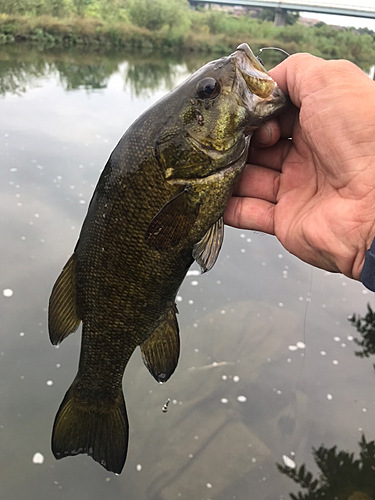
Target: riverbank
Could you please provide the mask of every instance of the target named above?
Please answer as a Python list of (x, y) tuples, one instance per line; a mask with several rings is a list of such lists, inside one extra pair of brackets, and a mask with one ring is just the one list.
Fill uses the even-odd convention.
[(207, 15), (203, 13), (194, 13), (204, 15), (200, 18), (196, 15), (189, 28), (182, 31), (168, 28), (153, 30), (122, 21), (109, 21), (92, 17), (77, 17), (60, 18), (49, 16), (15, 16), (0, 14), (0, 44), (34, 44), (44, 48), (59, 46), (65, 47), (74, 46), (156, 50), (171, 52), (178, 50), (206, 53), (221, 54), (230, 52), (240, 43), (247, 41), (255, 51), (264, 46), (278, 46), (291, 53), (305, 51), (327, 58), (346, 58), (365, 68), (375, 64), (375, 42), (372, 34), (362, 34), (353, 29), (342, 29), (322, 24), (312, 27), (307, 27), (297, 23), (293, 25), (279, 28), (274, 27), (272, 23), (258, 20), (245, 16), (239, 20), (233, 17), (226, 21), (223, 15)]

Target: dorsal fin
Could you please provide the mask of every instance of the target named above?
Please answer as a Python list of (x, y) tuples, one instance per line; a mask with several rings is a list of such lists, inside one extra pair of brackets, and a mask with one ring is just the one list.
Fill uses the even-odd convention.
[(56, 345), (63, 341), (66, 337), (77, 329), (80, 323), (80, 319), (78, 315), (76, 303), (76, 280), (75, 269), (76, 255), (73, 253), (64, 267), (53, 287), (49, 302), (48, 317), (48, 326), (51, 343)]

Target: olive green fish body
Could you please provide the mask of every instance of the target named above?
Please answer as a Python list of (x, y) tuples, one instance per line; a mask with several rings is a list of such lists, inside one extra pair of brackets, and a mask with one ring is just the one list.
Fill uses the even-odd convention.
[(141, 346), (142, 357), (151, 374), (159, 381), (165, 382), (175, 370), (179, 355), (179, 335), (176, 314), (175, 297), (190, 265), (196, 259), (204, 272), (214, 266), (223, 238), (222, 215), (234, 184), (245, 165), (251, 132), (267, 118), (284, 107), (286, 99), (244, 43), (234, 54), (206, 65), (140, 117), (127, 131), (111, 155), (95, 189), (75, 250), (58, 279), (51, 294), (49, 310), (49, 326), (51, 341), (56, 345), (83, 323), (81, 352), (78, 372), (56, 415), (52, 439), (52, 450), (57, 458), (85, 452), (109, 470), (120, 472), (125, 462), (128, 437), (128, 423), (122, 389), (122, 379), (126, 364), (137, 346)]

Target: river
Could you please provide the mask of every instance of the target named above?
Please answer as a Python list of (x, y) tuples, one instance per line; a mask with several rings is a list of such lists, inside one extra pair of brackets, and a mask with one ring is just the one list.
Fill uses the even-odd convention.
[[(289, 492), (308, 491), (279, 471), (276, 464), (305, 465), (318, 478), (318, 462), (325, 471), (332, 495), (345, 500), (356, 492), (374, 492), (373, 480), (357, 470), (351, 461), (337, 468), (339, 450), (359, 454), (359, 442), (364, 434), (367, 442), (375, 439), (375, 377), (371, 359), (354, 354), (362, 350), (353, 339), (362, 337), (347, 319), (354, 313), (366, 315), (368, 301), (374, 303), (373, 295), (360, 284), (340, 275), (317, 270), (293, 257), (271, 236), (226, 227), (224, 244), (216, 266), (202, 277), (194, 264), (177, 297), (181, 335), (181, 356), (178, 369), (166, 385), (157, 384), (144, 367), (137, 349), (126, 370), (123, 382), (131, 430), (128, 458), (122, 475), (113, 475), (83, 454), (56, 462), (50, 450), (51, 429), (55, 413), (76, 372), (80, 345), (80, 331), (68, 337), (58, 349), (49, 344), (47, 328), (47, 303), (53, 283), (73, 249), (100, 171), (122, 134), (138, 115), (210, 58), (160, 57), (154, 55), (73, 51), (58, 52), (11, 47), (0, 52), (0, 163), (1, 188), (0, 321), (0, 499), (119, 500), (280, 500), (289, 498)], [(312, 453), (323, 444), (320, 462)], [(161, 411), (167, 400), (171, 399), (167, 412)], [(326, 451), (336, 445), (337, 453)]]

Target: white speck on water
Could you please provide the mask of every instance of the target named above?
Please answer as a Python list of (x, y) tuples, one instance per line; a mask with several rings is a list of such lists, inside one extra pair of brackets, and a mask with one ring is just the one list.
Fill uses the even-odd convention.
[(347, 337), (348, 342), (349, 341), (353, 341), (353, 336), (349, 335)]
[(281, 259), (283, 258), (283, 254), (278, 254), (278, 258)]
[(243, 233), (241, 233), (240, 236), (241, 238), (245, 238), (246, 235)]
[(233, 381), (237, 383), (238, 381), (239, 383), (240, 377), (238, 375), (234, 375), (236, 376), (233, 376)]
[(287, 360), (288, 363), (291, 363), (292, 361), (291, 357), (290, 359), (289, 357)]
[(217, 280), (216, 282), (219, 286), (221, 284), (221, 280)]
[(188, 456), (190, 459), (193, 458), (193, 454), (189, 454)]
[(261, 264), (262, 266), (266, 266), (266, 262), (262, 262)]
[(80, 200), (79, 203), (81, 204), (85, 204), (85, 200)]
[(75, 228), (75, 226), (71, 226), (71, 229), (74, 230)]
[(206, 487), (210, 489), (212, 488), (212, 484), (210, 483), (206, 483)]
[(346, 344), (345, 343), (341, 343), (341, 347), (345, 348), (346, 346)]
[(10, 172), (16, 172), (17, 170), (17, 168), (12, 168), (11, 167)]
[(322, 304), (322, 308), (326, 308), (326, 304)]
[(178, 295), (176, 298), (177, 303), (178, 302), (182, 302), (183, 299), (182, 296)]
[(136, 467), (136, 469), (139, 473), (142, 469), (142, 465), (141, 464), (137, 464)]
[(226, 404), (228, 403), (228, 399), (226, 398), (221, 398), (221, 403)]
[(319, 353), (323, 356), (326, 356), (326, 351), (322, 351)]
[(367, 409), (366, 408), (362, 408), (362, 412), (365, 412), (363, 413), (367, 412)]
[(295, 345), (289, 345), (288, 348), (290, 351), (294, 351), (298, 350), (298, 347)]
[(35, 218), (39, 218), (40, 215), (37, 213), (35, 213), (34, 216)]
[(106, 480), (104, 481), (109, 482), (111, 478), (109, 477), (108, 477), (104, 479)]
[(194, 440), (198, 440), (200, 438), (197, 436), (198, 435), (194, 436)]
[(20, 332), (19, 335), (21, 337), (22, 337), (26, 334), (24, 332)]
[(43, 464), (44, 460), (44, 456), (39, 452), (36, 452), (33, 457), (32, 460), (33, 463), (36, 464)]
[(257, 460), (254, 456), (251, 460), (252, 463), (256, 463), (257, 461)]
[(228, 379), (227, 375), (222, 375), (221, 379), (222, 377), (222, 380), (227, 380)]
[(194, 301), (190, 299), (188, 302), (189, 306), (190, 305), (194, 304)]
[(283, 307), (285, 305), (281, 302), (279, 302), (278, 306), (281, 307)]
[(201, 274), (199, 270), (190, 270), (187, 272), (187, 276), (199, 276)]
[(38, 166), (37, 164), (37, 169), (42, 170), (43, 170), (43, 166), (39, 164)]
[(299, 301), (303, 301), (304, 299), (301, 295), (299, 298)]
[(306, 346), (304, 342), (300, 341), (296, 343), (296, 346), (300, 349), (304, 349)]
[(7, 289), (3, 289), (3, 296), (6, 297), (11, 297), (13, 294), (13, 290), (9, 288), (5, 288)]
[(286, 466), (293, 469), (296, 468), (296, 464), (291, 458), (286, 455), (283, 455), (282, 458), (285, 466)]
[(226, 311), (225, 310), (221, 310), (221, 314), (224, 315), (226, 314)]
[(368, 294), (369, 292), (369, 290), (364, 289), (363, 291), (362, 289), (362, 294)]
[(250, 243), (251, 241), (252, 243), (252, 239), (251, 238), (247, 238), (246, 241)]
[(336, 342), (339, 342), (341, 340), (340, 337), (336, 336), (332, 339)]
[(199, 351), (198, 347), (197, 349), (196, 347), (194, 350), (195, 353), (198, 353)]
[(192, 287), (193, 286), (197, 286), (198, 285), (198, 281), (194, 280), (192, 281), (191, 282)]
[(52, 380), (48, 380), (46, 383), (47, 386), (52, 386), (53, 385), (53, 381)]
[(242, 252), (240, 253), (245, 253), (246, 251), (246, 250), (242, 248), (240, 251)]
[(21, 236), (21, 240), (24, 241), (26, 240), (26, 237), (25, 236)]
[(339, 364), (338, 360), (334, 360), (331, 362), (335, 365), (338, 365)]
[(172, 399), (172, 404), (176, 405), (177, 404), (177, 400), (175, 398), (173, 401)]
[(246, 402), (247, 400), (247, 398), (245, 396), (241, 395), (237, 397), (237, 400), (242, 403)]
[(332, 400), (333, 398), (332, 394), (327, 394), (327, 398), (328, 400)]
[(61, 365), (59, 364), (61, 363), (57, 363), (56, 366), (56, 368), (60, 368)]
[(197, 322), (196, 324), (195, 322), (193, 325), (194, 328), (197, 328), (198, 326)]

